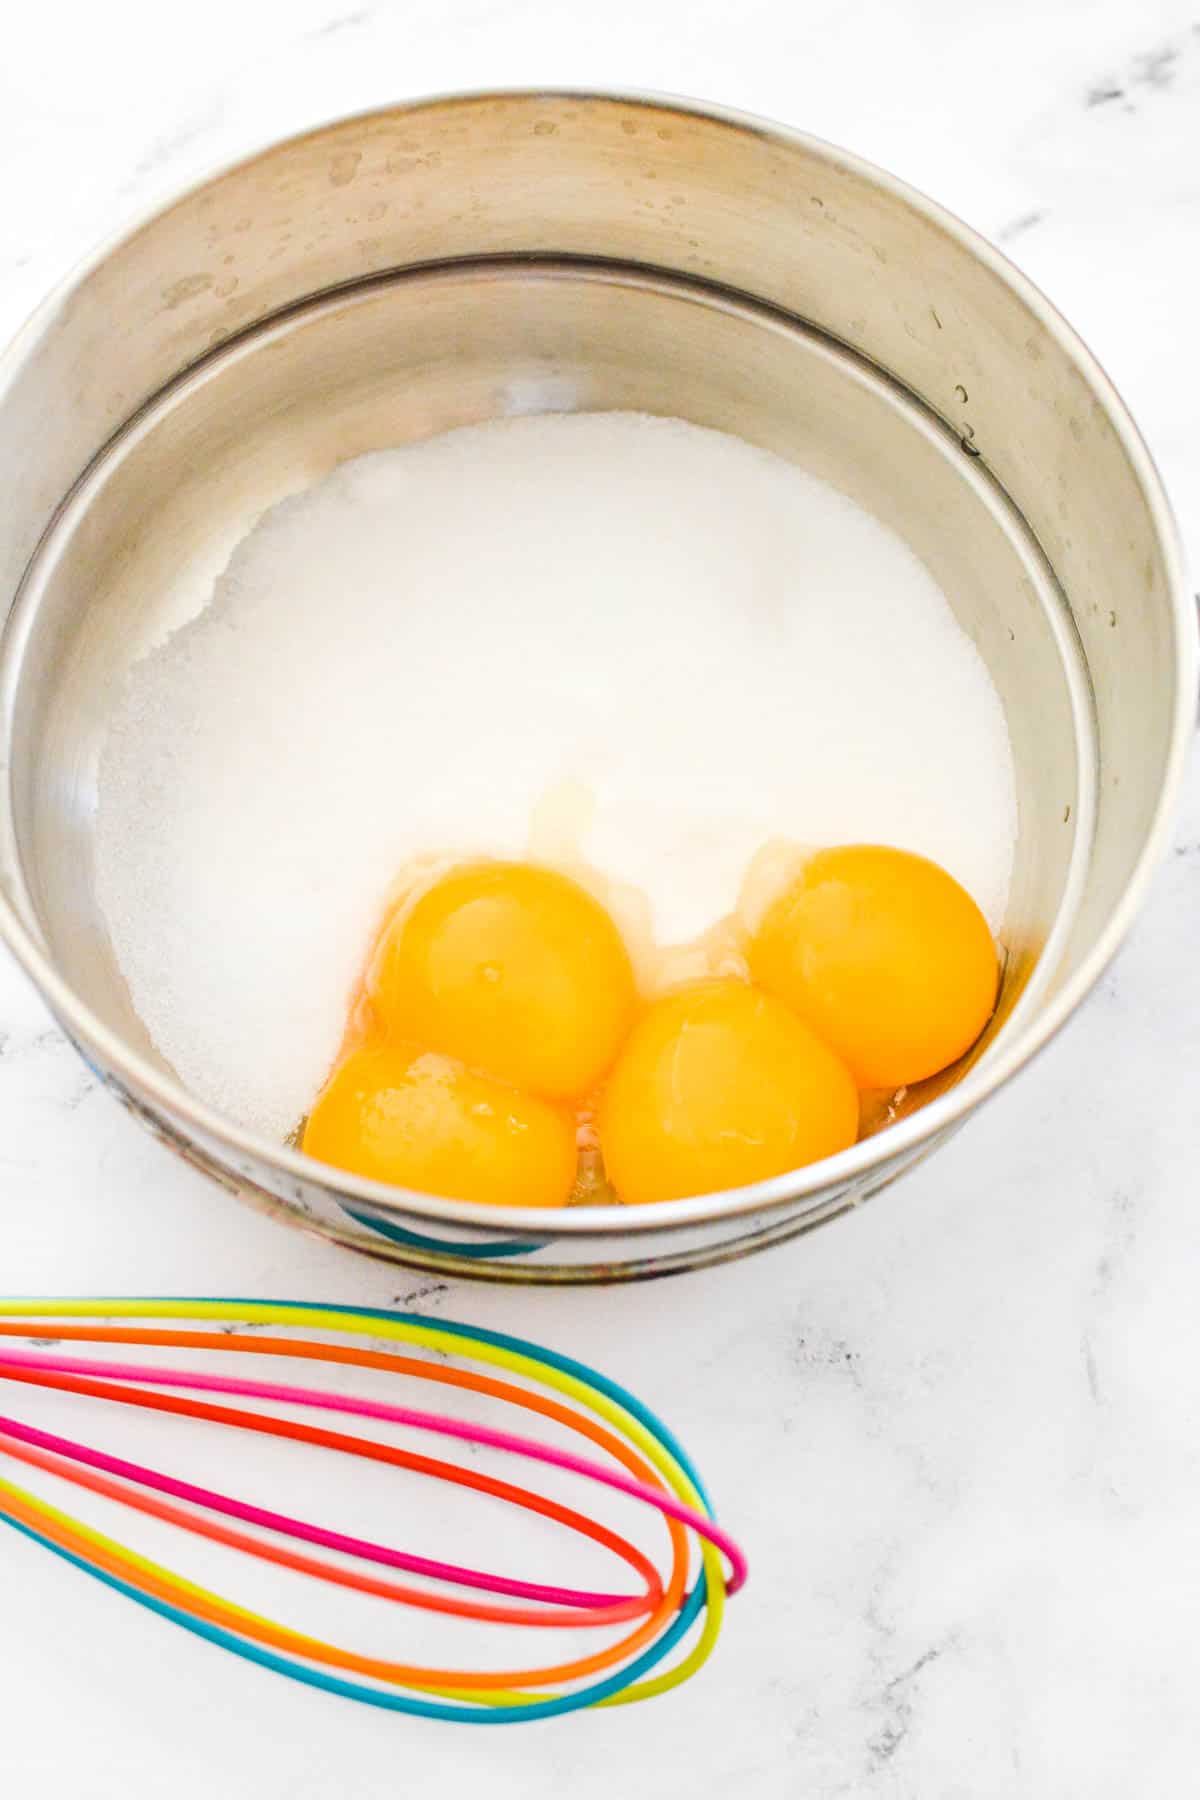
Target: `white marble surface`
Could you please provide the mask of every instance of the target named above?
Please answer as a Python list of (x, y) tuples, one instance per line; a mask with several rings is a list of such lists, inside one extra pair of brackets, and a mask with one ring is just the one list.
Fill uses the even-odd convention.
[[(1081, 1015), (1043, 1059), (925, 1168), (853, 1219), (750, 1263), (668, 1284), (604, 1293), (522, 1295), (456, 1287), (355, 1262), (244, 1210), (158, 1149), (91, 1081), (13, 969), (0, 966), (0, 1286), (8, 1290), (239, 1291), (394, 1301), (528, 1333), (602, 1364), (664, 1411), (694, 1451), (758, 1568), (702, 1680), (654, 1706), (498, 1735), (432, 1727), (357, 1710), (243, 1668), (145, 1617), (10, 1534), (0, 1536), (0, 1789), (63, 1796), (370, 1800), (427, 1784), (498, 1797), (863, 1796), (865, 1800), (1122, 1800), (1193, 1792), (1200, 1741), (1194, 1649), (1200, 1612), (1200, 1238), (1197, 1077), (1200, 1066), (1200, 762), (1195, 762), (1174, 848), (1131, 944)], [(1130, 402), (1162, 464), (1195, 559), (1200, 543), (1195, 324), (1200, 258), (1200, 23), (1182, 0), (1020, 0), (984, 9), (955, 1), (614, 0), (588, 9), (558, 0), (212, 0), (197, 14), (138, 0), (44, 0), (8, 20), (0, 86), (0, 327), (11, 328), (74, 257), (143, 203), (210, 163), (312, 119), (400, 95), (482, 84), (562, 82), (653, 87), (720, 99), (802, 125), (891, 166), (1005, 245), (1089, 338)]]

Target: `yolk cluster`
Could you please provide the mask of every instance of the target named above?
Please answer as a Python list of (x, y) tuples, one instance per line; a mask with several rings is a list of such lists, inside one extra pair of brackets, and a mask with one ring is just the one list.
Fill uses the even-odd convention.
[(971, 897), (939, 866), (910, 853), (872, 845), (816, 853), (777, 897), (744, 947), (750, 978), (697, 980), (639, 1007), (629, 955), (608, 913), (578, 883), (532, 865), (494, 862), (463, 866), (436, 883), (385, 927), (368, 968), (355, 1036), (313, 1108), (302, 1146), (321, 1161), (384, 1182), (470, 1201), (548, 1206), (566, 1202), (576, 1179), (579, 1114), (593, 1105), (607, 1175), (620, 1199), (634, 1205), (745, 1186), (837, 1153), (857, 1139), (860, 1089), (908, 1086), (954, 1063), (977, 1040), (995, 1005), (999, 969), (991, 932)]

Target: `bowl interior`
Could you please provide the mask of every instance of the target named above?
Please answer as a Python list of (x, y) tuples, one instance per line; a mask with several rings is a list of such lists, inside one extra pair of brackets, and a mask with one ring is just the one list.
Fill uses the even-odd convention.
[[(1008, 957), (1000, 1009), (975, 1058), (1015, 1025), (1071, 920), (1092, 828), (1095, 756), (1089, 686), (1070, 610), (1025, 524), (955, 433), (864, 358), (771, 308), (703, 282), (592, 259), (493, 257), (371, 279), (287, 310), (229, 342), (169, 386), (118, 433), (64, 506), (29, 568), (5, 652), (11, 703), (13, 823), (28, 921), (75, 992), (127, 1046), (160, 1064), (132, 1007), (95, 900), (92, 864), (97, 764), (110, 711), (133, 662), (200, 607), (231, 549), (265, 508), (352, 456), (494, 417), (535, 411), (636, 408), (731, 431), (830, 481), (898, 532), (931, 569), (990, 669), (1007, 715), (1018, 779), (1019, 833), (1011, 902), (1001, 935)], [(961, 1068), (913, 1093), (911, 1107), (962, 1074)]]

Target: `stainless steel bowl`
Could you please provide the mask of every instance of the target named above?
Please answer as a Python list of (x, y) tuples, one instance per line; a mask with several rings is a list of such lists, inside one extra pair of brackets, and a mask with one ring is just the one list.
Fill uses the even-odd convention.
[[(9, 613), (0, 665), (4, 790), (0, 821), (0, 928), (66, 1031), (102, 1078), (156, 1133), (231, 1189), (340, 1242), (403, 1261), (514, 1280), (594, 1280), (654, 1274), (733, 1256), (819, 1223), (880, 1188), (929, 1151), (1048, 1040), (1099, 975), (1130, 923), (1162, 845), (1195, 704), (1195, 628), (1169, 511), (1147, 452), (1101, 369), (1043, 298), (982, 239), (894, 179), (824, 144), (741, 116), (656, 99), (571, 92), (453, 96), (337, 122), (223, 171), (103, 250), (41, 308), (0, 367), (0, 478), (6, 496), (0, 586)], [(901, 532), (934, 571), (988, 664), (1007, 711), (1017, 767), (1020, 824), (1001, 1008), (969, 1064), (921, 1091), (901, 1119), (831, 1161), (754, 1187), (652, 1207), (504, 1211), (403, 1193), (343, 1176), (237, 1128), (191, 1098), (156, 1055), (131, 1007), (94, 900), (92, 849), (98, 752), (115, 694), (133, 661), (198, 606), (232, 546), (264, 508), (352, 455), (513, 411), (616, 408), (656, 410), (738, 433), (828, 478)]]

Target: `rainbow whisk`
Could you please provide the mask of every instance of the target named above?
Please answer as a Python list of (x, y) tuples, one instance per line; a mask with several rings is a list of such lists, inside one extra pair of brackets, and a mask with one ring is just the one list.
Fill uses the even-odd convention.
[[(699, 1476), (672, 1432), (628, 1391), (581, 1363), (510, 1336), (395, 1311), (278, 1301), (92, 1298), (0, 1300), (0, 1520), (151, 1611), (239, 1657), (321, 1690), (386, 1710), (463, 1723), (506, 1724), (649, 1699), (687, 1681), (710, 1657), (721, 1627), (725, 1602), (746, 1580), (745, 1557), (717, 1522)], [(467, 1489), (565, 1528), (616, 1557), (629, 1572), (621, 1592), (572, 1587), (422, 1555), (265, 1508), (8, 1416), (3, 1393), (24, 1386), (291, 1441)], [(604, 1647), (567, 1660), (502, 1671), (428, 1667), (361, 1654), (249, 1610), (141, 1555), (6, 1477), (27, 1466), (157, 1522), (286, 1571), (421, 1612), (539, 1632), (588, 1628), (606, 1636)], [(471, 1465), (483, 1449), (629, 1497), (662, 1515), (665, 1565), (591, 1514)], [(373, 1371), (401, 1390), (394, 1401), (243, 1375), (246, 1355), (345, 1371)], [(410, 1430), (461, 1447), (467, 1459), (458, 1463), (291, 1415), (335, 1413)], [(412, 1404), (431, 1388), (512, 1408), (521, 1430), (500, 1429)], [(109, 1346), (214, 1353), (232, 1372), (107, 1359)], [(571, 1448), (525, 1433), (550, 1422)], [(19, 1347), (12, 1341), (52, 1335), (53, 1349)]]

